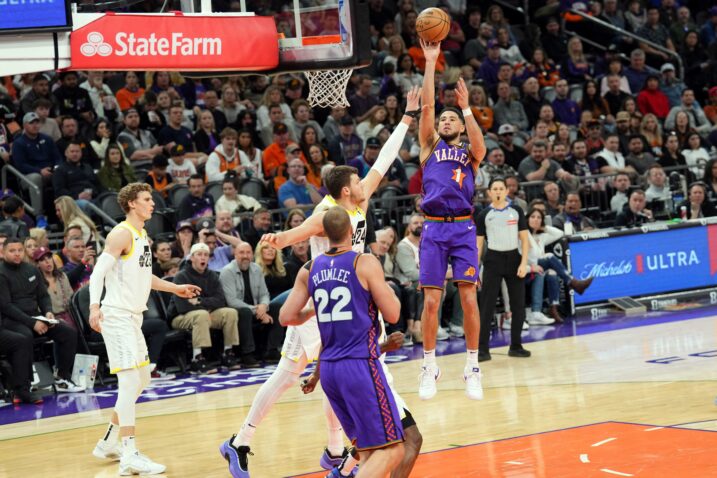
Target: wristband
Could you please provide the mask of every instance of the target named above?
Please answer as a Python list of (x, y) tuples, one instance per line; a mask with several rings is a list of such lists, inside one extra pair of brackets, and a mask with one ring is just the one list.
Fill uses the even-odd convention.
[(412, 118), (416, 118), (420, 115), (421, 111), (421, 109), (416, 109), (418, 110), (406, 111), (405, 110), (404, 115), (408, 116)]
[(462, 109), (462, 111), (464, 118), (473, 115), (472, 110), (469, 108), (465, 108), (467, 109)]

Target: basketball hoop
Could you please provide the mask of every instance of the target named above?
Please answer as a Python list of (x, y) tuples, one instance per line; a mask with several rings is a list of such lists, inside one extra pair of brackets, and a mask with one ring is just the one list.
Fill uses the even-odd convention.
[(310, 70), (304, 72), (309, 82), (309, 92), (308, 101), (312, 107), (348, 107), (349, 103), (346, 97), (346, 92), (348, 80), (351, 76), (353, 69), (335, 69), (331, 70)]

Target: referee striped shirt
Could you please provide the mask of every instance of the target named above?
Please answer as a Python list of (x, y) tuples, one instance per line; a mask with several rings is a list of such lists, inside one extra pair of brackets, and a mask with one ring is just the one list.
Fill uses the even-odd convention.
[(505, 252), (519, 249), (519, 231), (528, 229), (527, 221), (524, 214), (521, 209), (509, 203), (504, 209), (495, 209), (492, 205), (482, 210), (478, 216), (476, 223), (477, 236), (484, 236), (486, 239), (487, 249), (500, 252)]

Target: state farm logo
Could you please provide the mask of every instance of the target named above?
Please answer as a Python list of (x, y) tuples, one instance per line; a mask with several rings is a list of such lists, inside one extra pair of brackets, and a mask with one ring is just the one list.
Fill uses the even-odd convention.
[(104, 41), (104, 38), (102, 34), (98, 32), (90, 32), (87, 36), (87, 42), (81, 45), (80, 50), (83, 55), (90, 57), (95, 55), (104, 56), (109, 56), (112, 52), (112, 46)]
[(222, 54), (222, 38), (189, 37), (180, 32), (174, 32), (167, 36), (163, 36), (152, 33), (147, 37), (137, 36), (133, 33), (119, 32), (114, 37), (114, 46), (104, 41), (104, 36), (98, 32), (92, 32), (87, 35), (87, 42), (81, 45), (80, 50), (81, 54), (87, 57), (91, 57), (95, 55), (106, 56), (113, 54), (117, 56), (143, 57), (170, 56), (218, 56)]

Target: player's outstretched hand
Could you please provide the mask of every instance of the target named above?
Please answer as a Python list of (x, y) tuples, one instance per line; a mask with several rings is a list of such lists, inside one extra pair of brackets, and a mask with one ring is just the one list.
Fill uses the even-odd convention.
[(308, 394), (314, 391), (317, 384), (319, 380), (319, 377), (312, 373), (311, 375), (301, 382), (301, 389), (304, 394)]
[(277, 249), (283, 249), (283, 245), (281, 244), (280, 243), (279, 234), (269, 233), (263, 235), (260, 242), (264, 242), (267, 243), (273, 247)]
[(418, 110), (420, 101), (421, 93), (421, 88), (418, 86), (414, 86), (407, 94), (407, 98), (406, 111), (413, 111)]
[(174, 293), (178, 296), (183, 298), (190, 299), (198, 296), (201, 292), (201, 288), (195, 285), (189, 284), (182, 284), (177, 286), (177, 288)]
[(422, 50), (423, 50), (426, 61), (436, 62), (439, 56), (440, 52), (440, 42), (427, 42), (422, 39), (419, 39)]
[(390, 334), (385, 342), (381, 344), (381, 352), (385, 353), (397, 350), (401, 348), (403, 344), (404, 334), (401, 332), (395, 332)]
[(103, 319), (103, 314), (101, 310), (97, 307), (98, 308), (90, 308), (90, 313), (89, 322), (92, 329), (97, 332), (101, 334), (101, 322)]
[(463, 78), (459, 78), (456, 85), (456, 97), (458, 106), (462, 109), (466, 109), (469, 108), (469, 94), (468, 89)]

